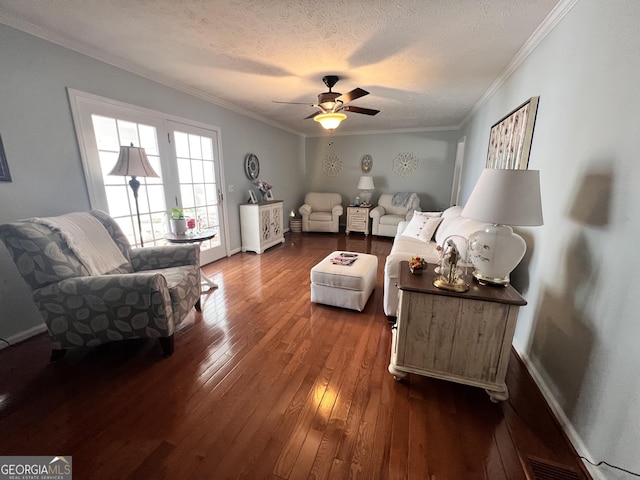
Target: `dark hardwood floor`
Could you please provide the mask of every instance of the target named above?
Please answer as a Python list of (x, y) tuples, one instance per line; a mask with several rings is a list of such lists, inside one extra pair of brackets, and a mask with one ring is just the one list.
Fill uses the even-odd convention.
[[(387, 372), (390, 350), (390, 325), (382, 310), (384, 261), (393, 239), (366, 238), (358, 234), (287, 234), (287, 242), (260, 255), (241, 253), (205, 267), (220, 288), (202, 297), (203, 313), (192, 312), (176, 334), (174, 356), (164, 359), (158, 341), (145, 340), (107, 344), (94, 349), (70, 350), (62, 361), (51, 365), (49, 336), (41, 335), (0, 351), (0, 455), (72, 455), (74, 479), (347, 479), (521, 479), (538, 477), (527, 473), (531, 457), (576, 472), (576, 476), (539, 478), (588, 478), (532, 380), (515, 355), (511, 359), (507, 380), (511, 395), (507, 403), (493, 404), (484, 390), (414, 375), (399, 383)], [(377, 286), (363, 313), (310, 303), (309, 269), (331, 251), (340, 249), (376, 254), (379, 259)]]

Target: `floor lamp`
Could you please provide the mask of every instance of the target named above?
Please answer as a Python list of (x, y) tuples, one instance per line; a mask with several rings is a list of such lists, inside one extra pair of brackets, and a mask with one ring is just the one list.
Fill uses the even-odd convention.
[(108, 175), (121, 176), (131, 176), (129, 183), (134, 195), (137, 219), (140, 237), (140, 246), (144, 246), (138, 200), (138, 192), (140, 184), (136, 177), (160, 177), (153, 169), (143, 147), (134, 147), (132, 142), (131, 146), (121, 146), (117, 162), (114, 167)]

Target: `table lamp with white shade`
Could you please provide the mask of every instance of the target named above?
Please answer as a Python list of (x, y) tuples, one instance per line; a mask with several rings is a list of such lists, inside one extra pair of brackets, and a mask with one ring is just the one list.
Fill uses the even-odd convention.
[(371, 205), (372, 192), (375, 188), (373, 178), (370, 176), (361, 176), (357, 185), (357, 189), (362, 190), (359, 196), (362, 202), (361, 203), (362, 206), (367, 206)]
[(489, 284), (508, 285), (510, 274), (522, 259), (526, 251), (526, 244), (523, 238), (513, 232), (511, 226), (538, 226), (543, 224), (540, 189), (539, 170), (484, 169), (461, 214), (464, 217), (488, 223), (483, 230), (473, 233), (469, 238), (469, 258), (474, 267), (473, 275), (480, 283)]

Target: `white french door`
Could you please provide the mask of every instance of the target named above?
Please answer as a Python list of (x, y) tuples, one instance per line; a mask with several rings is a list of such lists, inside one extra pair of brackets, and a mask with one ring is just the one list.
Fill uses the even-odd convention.
[(137, 177), (141, 184), (138, 194), (144, 246), (165, 245), (164, 234), (169, 231), (167, 211), (176, 206), (182, 207), (187, 217), (196, 219), (199, 228), (216, 231), (217, 236), (201, 245), (201, 264), (209, 263), (227, 255), (227, 236), (224, 226), (223, 180), (219, 132), (216, 128), (166, 118), (166, 115), (75, 91), (68, 90), (92, 207), (106, 211), (118, 222), (132, 245), (141, 245), (133, 194), (128, 184), (129, 178), (108, 175), (116, 162), (120, 146), (133, 144), (144, 148), (151, 163), (159, 177)]
[(186, 217), (195, 219), (197, 228), (217, 231), (216, 237), (202, 244), (201, 263), (205, 264), (226, 256), (226, 251), (220, 238), (224, 236), (221, 205), (223, 198), (220, 177), (218, 144), (217, 132), (175, 122), (167, 121), (167, 125), (170, 131), (171, 142), (178, 172), (179, 191), (180, 195), (175, 197), (173, 206), (181, 204)]

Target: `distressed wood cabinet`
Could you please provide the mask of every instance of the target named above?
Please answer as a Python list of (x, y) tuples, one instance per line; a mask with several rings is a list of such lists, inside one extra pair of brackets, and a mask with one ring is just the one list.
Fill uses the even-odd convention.
[(483, 286), (470, 279), (470, 290), (464, 293), (457, 293), (439, 289), (432, 285), (435, 278), (434, 266), (430, 265), (422, 275), (414, 275), (410, 273), (407, 262), (401, 262), (398, 284), (399, 290), (399, 307), (396, 323), (393, 327), (391, 360), (388, 371), (399, 381), (409, 372), (484, 388), (494, 402), (508, 399), (508, 392), (505, 379), (519, 307), (527, 303), (512, 286)]
[(240, 205), (242, 252), (253, 251), (258, 254), (263, 253), (266, 249), (279, 243), (284, 243), (283, 222), (283, 202), (278, 200), (255, 204), (244, 204)]

